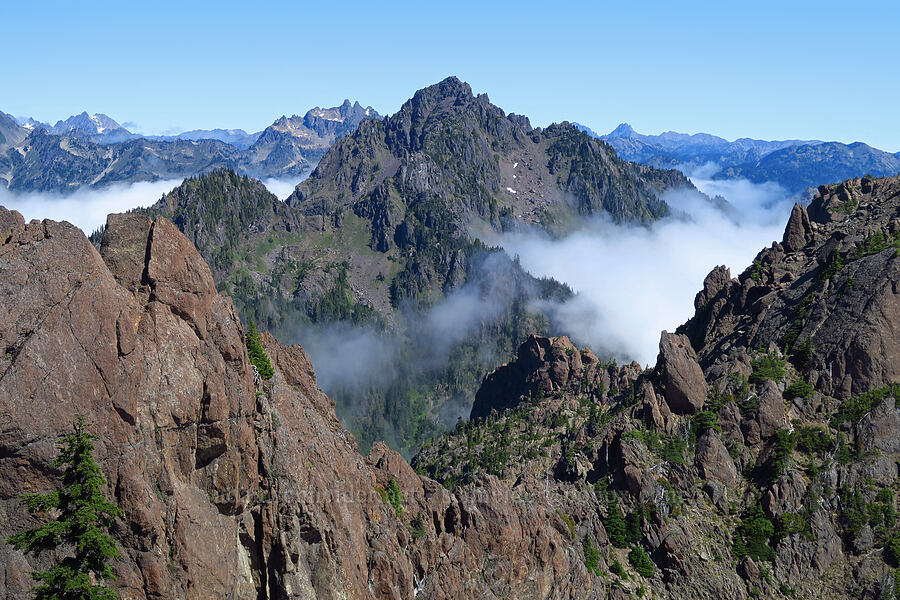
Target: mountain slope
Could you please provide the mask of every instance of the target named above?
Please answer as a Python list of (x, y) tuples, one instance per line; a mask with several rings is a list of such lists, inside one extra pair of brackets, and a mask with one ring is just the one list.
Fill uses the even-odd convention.
[(717, 271), (709, 277), (695, 317), (684, 326), (684, 331), (691, 337), (704, 365), (712, 365), (732, 346), (753, 347), (775, 345), (785, 350), (817, 389), (841, 399), (900, 380), (900, 350), (894, 340), (900, 318), (896, 303), (900, 264), (896, 258), (900, 228), (900, 178), (862, 178), (822, 187), (808, 208), (796, 206), (786, 229), (784, 241), (760, 252), (751, 268), (734, 281)]
[(786, 148), (771, 152), (759, 160), (730, 167), (717, 174), (716, 178), (745, 178), (755, 182), (776, 181), (788, 190), (794, 192), (801, 192), (822, 182), (837, 182), (869, 174), (875, 177), (893, 176), (900, 173), (900, 160), (897, 156), (871, 147), (859, 141), (849, 145), (836, 142), (827, 142), (813, 146), (803, 145)]
[(73, 190), (83, 185), (98, 187), (120, 182), (150, 181), (183, 177), (187, 173), (202, 172), (218, 167), (235, 166), (240, 159), (240, 154), (234, 147), (213, 140), (195, 141), (155, 142), (142, 139), (136, 139), (116, 144), (97, 144), (78, 136), (56, 136), (36, 127), (18, 148), (6, 152), (12, 166), (8, 186), (13, 191), (65, 192)]
[(474, 96), (468, 85), (453, 77), (417, 92), (398, 112), (382, 122), (370, 122), (334, 147), (307, 181), (299, 186), (289, 201), (308, 214), (326, 218), (350, 206), (359, 211), (373, 210), (385, 213), (385, 228), (377, 233), (376, 243), (384, 248), (396, 225), (385, 199), (393, 195), (405, 198), (453, 197), (454, 217), (476, 216), (498, 227), (504, 220), (540, 224), (548, 228), (563, 227), (574, 216), (607, 212), (616, 220), (649, 221), (666, 213), (666, 207), (656, 196), (667, 187), (689, 185), (681, 175), (645, 169), (620, 160), (606, 146), (588, 138), (567, 124), (534, 130), (524, 116), (506, 115), (484, 95)]
[(55, 135), (68, 135), (85, 136), (91, 141), (102, 144), (115, 143), (138, 137), (130, 132), (108, 116), (101, 113), (94, 114), (82, 113), (57, 122), (49, 131)]
[(450, 287), (429, 290), (437, 307), (461, 305), (476, 313), (459, 315), (456, 326), (447, 331), (432, 322), (439, 317), (428, 303), (417, 308), (404, 302), (392, 309), (389, 290), (397, 287), (398, 263), (407, 258), (396, 251), (382, 254), (369, 248), (370, 233), (365, 219), (348, 214), (340, 226), (326, 232), (306, 226), (303, 214), (276, 198), (259, 182), (224, 169), (186, 181), (151, 207), (135, 212), (168, 217), (190, 238), (210, 265), (218, 288), (231, 294), (243, 319), (253, 319), (288, 339), (340, 339), (331, 329), (380, 345), (386, 362), (379, 370), (346, 382), (330, 380), (330, 392), (337, 401), (339, 415), (367, 449), (375, 440), (385, 440), (410, 455), (434, 434), (453, 423), (462, 411), (467, 411), (481, 377), (491, 366), (509, 357), (525, 333), (546, 330), (546, 320), (525, 310), (531, 298), (566, 298), (572, 291), (554, 282), (534, 279), (499, 250), (490, 250), (475, 241), (458, 240), (456, 247), (445, 240), (443, 246), (454, 252), (455, 270)]
[(753, 162), (777, 150), (802, 145), (813, 146), (822, 143), (818, 141), (790, 140), (770, 141), (741, 138), (732, 142), (706, 133), (684, 134), (670, 131), (659, 135), (646, 135), (637, 133), (627, 124), (623, 123), (607, 135), (601, 136), (580, 125), (594, 136), (607, 141), (624, 159), (655, 166), (672, 168), (684, 165), (701, 166), (710, 160), (724, 167)]
[[(242, 314), (287, 339), (313, 341), (311, 330), (328, 339), (336, 322), (367, 341), (376, 340), (387, 364), (372, 374), (351, 378), (354, 384), (328, 380), (341, 417), (366, 447), (379, 438), (408, 454), (469, 409), (482, 375), (498, 361), (508, 360), (527, 333), (547, 333), (547, 318), (528, 309), (535, 298), (566, 297), (571, 291), (555, 282), (534, 279), (501, 251), (484, 247), (477, 226), (501, 228), (541, 224), (553, 232), (576, 226), (584, 216), (603, 213), (620, 220), (650, 220), (668, 209), (656, 195), (668, 187), (690, 184), (678, 172), (664, 172), (620, 161), (608, 147), (563, 124), (540, 131), (531, 129), (524, 117), (508, 116), (454, 78), (418, 92), (397, 114), (383, 121), (369, 119), (330, 149), (313, 175), (278, 209), (257, 217), (257, 206), (272, 206), (274, 199), (259, 186), (227, 172), (213, 173), (186, 184), (145, 213), (169, 217), (193, 240), (213, 267), (219, 289), (230, 292)], [(454, 328), (436, 325), (457, 312)], [(502, 188), (501, 184), (520, 186), (522, 198)]]
[[(0, 296), (12, 301), (0, 317), (0, 368), (0, 533), (4, 537), (34, 522), (19, 502), (20, 492), (52, 490), (57, 478), (46, 466), (55, 453), (55, 439), (68, 430), (77, 413), (100, 438), (95, 456), (110, 483), (107, 492), (124, 512), (111, 529), (123, 554), (114, 566), (119, 597), (146, 600), (153, 598), (412, 598), (416, 596), (497, 598), (592, 587), (584, 568), (570, 557), (549, 505), (516, 506), (511, 493), (499, 486), (452, 495), (434, 482), (418, 477), (401, 457), (379, 444), (367, 460), (357, 453), (352, 437), (340, 427), (329, 399), (319, 390), (305, 351), (264, 337), (265, 349), (276, 369), (272, 380), (255, 380), (244, 344), (244, 330), (228, 297), (215, 292), (210, 271), (187, 239), (169, 221), (137, 215), (111, 216), (99, 255), (76, 227), (48, 221), (26, 225), (20, 215), (0, 209), (0, 249), (6, 276), (0, 280)], [(0, 545), (0, 597), (22, 598), (32, 586), (29, 571), (48, 566), (51, 556), (35, 562), (5, 544)], [(501, 540), (472, 521), (475, 511), (499, 510), (545, 541), (532, 549), (527, 538)], [(512, 565), (526, 565), (539, 577), (526, 580)], [(487, 580), (480, 576), (487, 555), (495, 561)]]

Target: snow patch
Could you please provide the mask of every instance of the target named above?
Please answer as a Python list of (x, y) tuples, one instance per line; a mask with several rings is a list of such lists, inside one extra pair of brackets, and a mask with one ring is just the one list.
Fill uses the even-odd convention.
[(506, 187), (507, 191), (513, 194), (517, 194), (517, 191), (514, 189), (510, 187)]

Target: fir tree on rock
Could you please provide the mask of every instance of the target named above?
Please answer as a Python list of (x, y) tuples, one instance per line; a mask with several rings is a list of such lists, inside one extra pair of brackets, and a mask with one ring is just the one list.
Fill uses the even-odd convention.
[(62, 468), (62, 490), (42, 494), (34, 493), (22, 494), (21, 499), (30, 514), (40, 517), (52, 514), (58, 515), (39, 527), (10, 536), (6, 542), (24, 553), (38, 555), (45, 551), (64, 550), (71, 553), (49, 570), (31, 573), (32, 578), (39, 583), (33, 590), (35, 600), (116, 600), (117, 593), (101, 583), (115, 579), (108, 561), (120, 556), (115, 541), (106, 533), (116, 517), (122, 514), (115, 504), (106, 499), (102, 489), (107, 482), (93, 457), (94, 441), (99, 437), (86, 431), (84, 420), (80, 416), (74, 425), (74, 432), (63, 436), (58, 440), (59, 456), (51, 463), (54, 468)]

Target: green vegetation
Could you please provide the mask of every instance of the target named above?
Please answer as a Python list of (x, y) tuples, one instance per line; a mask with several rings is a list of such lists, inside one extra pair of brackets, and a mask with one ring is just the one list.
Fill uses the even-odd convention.
[(804, 381), (796, 381), (787, 387), (784, 394), (786, 398), (790, 399), (799, 398), (807, 398), (811, 396), (814, 391), (814, 389), (812, 385)]
[(789, 351), (789, 361), (800, 371), (804, 371), (809, 365), (814, 355), (814, 348), (810, 340), (808, 338), (799, 344), (795, 344)]
[(625, 578), (626, 574), (625, 570), (618, 558), (613, 558), (612, 562), (610, 566), (610, 572), (617, 576), (621, 578)]
[(695, 439), (700, 437), (706, 430), (711, 429), (721, 432), (721, 428), (718, 424), (718, 414), (712, 411), (705, 410), (697, 413), (691, 418), (691, 431), (692, 435)]
[(601, 555), (598, 549), (595, 547), (593, 542), (590, 537), (587, 536), (583, 539), (582, 544), (584, 555), (584, 560), (587, 570), (597, 575), (601, 574), (599, 566)]
[(51, 464), (55, 468), (64, 468), (60, 478), (63, 488), (59, 491), (42, 494), (31, 493), (22, 495), (22, 501), (33, 516), (52, 514), (54, 519), (36, 528), (21, 532), (8, 538), (7, 542), (24, 553), (38, 555), (44, 552), (73, 548), (74, 554), (63, 558), (54, 566), (46, 571), (32, 573), (31, 577), (40, 584), (33, 589), (34, 598), (41, 600), (114, 600), (118, 596), (112, 589), (96, 583), (115, 579), (109, 561), (118, 557), (119, 552), (115, 542), (106, 532), (116, 517), (122, 514), (116, 505), (106, 499), (102, 491), (106, 481), (93, 456), (94, 440), (99, 438), (87, 431), (83, 420), (79, 417), (74, 426), (74, 432), (61, 437), (58, 443), (59, 453)]
[(833, 250), (829, 255), (824, 265), (823, 265), (821, 277), (822, 281), (830, 280), (832, 278), (842, 269), (845, 263), (843, 254), (837, 250)]
[(783, 345), (786, 353), (791, 351), (804, 326), (809, 309), (815, 297), (815, 293), (811, 292), (805, 295), (800, 302), (794, 314), (790, 327), (783, 340)]
[(776, 517), (776, 526), (774, 534), (774, 538), (779, 539), (798, 533), (809, 533), (809, 521), (804, 515), (794, 512), (786, 512)]
[(655, 572), (655, 566), (646, 551), (640, 546), (633, 546), (628, 555), (629, 562), (635, 569), (638, 574), (646, 578), (652, 577)]
[(684, 452), (687, 446), (687, 442), (682, 438), (677, 436), (672, 437), (667, 439), (661, 451), (661, 457), (662, 459), (674, 464), (684, 464)]
[(571, 516), (558, 509), (556, 510), (557, 514), (564, 523), (566, 524), (570, 538), (574, 540), (575, 534), (575, 523)]
[(763, 270), (763, 267), (759, 260), (754, 260), (750, 268), (749, 272), (749, 276), (753, 281), (760, 282)]
[(768, 542), (775, 532), (775, 528), (762, 509), (758, 501), (745, 512), (734, 535), (733, 550), (735, 557), (740, 559), (748, 555), (755, 560), (774, 560), (774, 551)]
[(836, 428), (839, 428), (841, 424), (846, 422), (855, 425), (869, 412), (879, 403), (887, 397), (900, 398), (900, 383), (895, 383), (890, 385), (884, 386), (846, 400), (842, 402), (837, 412), (832, 416), (831, 425)]
[(761, 384), (767, 380), (771, 380), (777, 382), (785, 378), (785, 363), (783, 357), (776, 352), (772, 351), (762, 356), (758, 357), (751, 362), (752, 372), (749, 378), (750, 383)]
[(834, 447), (834, 440), (822, 426), (802, 425), (796, 428), (793, 434), (795, 445), (797, 450), (806, 454), (823, 456)]
[(860, 531), (868, 522), (867, 508), (865, 498), (861, 491), (858, 488), (854, 489), (845, 485), (840, 488), (839, 493), (841, 512), (841, 521), (845, 532), (852, 537), (858, 535)]
[(396, 479), (392, 478), (385, 491), (387, 501), (393, 508), (398, 519), (403, 514), (403, 496)]
[(645, 504), (639, 503), (633, 512), (629, 513), (626, 518), (626, 531), (625, 538), (627, 543), (632, 544), (640, 542), (643, 537), (642, 527), (649, 511)]
[(772, 483), (778, 480), (782, 475), (789, 464), (795, 445), (795, 436), (788, 430), (783, 429), (775, 432), (772, 453), (768, 459), (760, 466), (757, 475), (762, 482)]
[(870, 233), (856, 248), (853, 255), (854, 260), (878, 253), (884, 250), (892, 247), (900, 251), (900, 235), (895, 236), (891, 240), (881, 231)]
[(419, 514), (411, 521), (410, 525), (410, 529), (413, 539), (418, 539), (423, 537), (427, 535), (427, 531), (425, 527), (424, 520), (421, 514)]
[(603, 524), (611, 544), (616, 547), (623, 548), (627, 546), (627, 527), (621, 511), (617, 494), (610, 490), (607, 494), (607, 515), (603, 520)]
[(261, 337), (256, 327), (255, 323), (251, 318), (246, 335), (245, 341), (251, 364), (255, 366), (261, 378), (266, 380), (271, 378), (274, 374), (274, 369), (262, 345)]
[(345, 261), (337, 266), (337, 274), (330, 288), (311, 306), (310, 315), (314, 322), (349, 322), (357, 325), (372, 322), (378, 319), (376, 311), (370, 306), (357, 302), (348, 279), (349, 264)]
[(895, 531), (888, 536), (885, 546), (885, 550), (888, 558), (895, 567), (900, 565), (900, 531)]

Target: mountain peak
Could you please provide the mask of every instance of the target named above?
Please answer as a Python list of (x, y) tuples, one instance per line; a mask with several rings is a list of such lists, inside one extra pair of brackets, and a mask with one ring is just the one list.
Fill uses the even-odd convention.
[(440, 99), (456, 98), (457, 99), (473, 99), (474, 95), (470, 86), (455, 76), (450, 76), (437, 83), (417, 91), (416, 96), (425, 95)]
[(627, 123), (621, 123), (606, 137), (611, 138), (628, 138), (633, 137), (637, 134), (632, 127)]

